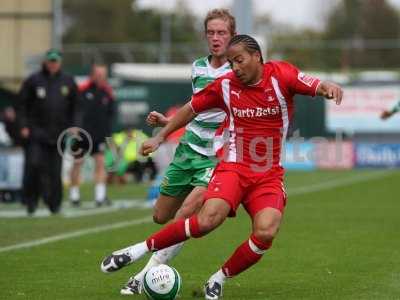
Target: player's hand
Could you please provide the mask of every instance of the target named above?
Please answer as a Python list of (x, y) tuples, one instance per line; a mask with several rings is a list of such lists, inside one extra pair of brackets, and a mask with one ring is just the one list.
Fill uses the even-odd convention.
[(161, 127), (165, 126), (168, 122), (168, 118), (167, 118), (162, 114), (156, 111), (153, 111), (148, 114), (146, 121), (147, 124), (154, 127)]
[(385, 120), (391, 117), (392, 115), (393, 114), (389, 111), (386, 111), (386, 110), (382, 112), (380, 118), (383, 120)]
[(326, 81), (323, 81), (319, 86), (316, 94), (324, 97), (329, 100), (335, 101), (336, 104), (339, 105), (341, 104), (343, 96), (343, 92), (342, 88), (338, 85), (334, 83)]
[(23, 127), (20, 132), (20, 133), (22, 137), (22, 138), (27, 139), (30, 135), (30, 129), (26, 127)]
[(156, 136), (145, 141), (141, 146), (139, 152), (142, 155), (147, 156), (157, 150), (161, 143), (162, 143), (162, 139)]

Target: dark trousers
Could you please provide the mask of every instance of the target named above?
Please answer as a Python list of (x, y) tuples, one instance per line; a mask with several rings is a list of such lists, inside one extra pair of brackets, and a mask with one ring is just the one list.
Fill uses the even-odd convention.
[(25, 162), (23, 186), (23, 197), (29, 213), (33, 213), (36, 209), (38, 204), (39, 199), (41, 196), (52, 213), (57, 213), (60, 209), (62, 198), (62, 185), (61, 176), (62, 158), (58, 151), (56, 146), (51, 146), (35, 142), (30, 142), (25, 148)]
[(150, 180), (154, 180), (156, 176), (157, 172), (156, 166), (151, 158), (148, 158), (147, 160), (143, 162), (135, 161), (129, 164), (127, 172), (133, 174), (136, 182), (142, 182), (143, 180), (143, 175), (147, 172)]

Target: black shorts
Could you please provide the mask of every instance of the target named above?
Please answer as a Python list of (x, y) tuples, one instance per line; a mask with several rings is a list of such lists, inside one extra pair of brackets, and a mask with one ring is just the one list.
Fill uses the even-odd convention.
[(106, 144), (104, 140), (102, 141), (94, 141), (90, 143), (87, 139), (80, 140), (82, 141), (75, 140), (72, 144), (70, 148), (70, 152), (72, 156), (76, 159), (79, 159), (85, 157), (83, 156), (93, 155), (97, 154), (102, 153), (106, 150)]

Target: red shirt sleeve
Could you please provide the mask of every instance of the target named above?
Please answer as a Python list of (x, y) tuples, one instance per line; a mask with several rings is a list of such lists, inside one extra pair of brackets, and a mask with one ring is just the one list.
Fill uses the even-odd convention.
[(91, 80), (87, 80), (83, 82), (78, 86), (79, 92), (83, 93), (83, 92), (89, 88), (92, 83)]
[(292, 64), (285, 62), (276, 62), (275, 64), (280, 78), (286, 85), (288, 91), (292, 94), (299, 94), (312, 96), (316, 96), (316, 92), (321, 81), (317, 78), (302, 72)]
[(221, 82), (219, 79), (208, 85), (201, 91), (193, 95), (190, 102), (193, 110), (196, 114), (210, 109), (217, 108), (224, 109), (224, 103), (222, 95), (221, 86)]

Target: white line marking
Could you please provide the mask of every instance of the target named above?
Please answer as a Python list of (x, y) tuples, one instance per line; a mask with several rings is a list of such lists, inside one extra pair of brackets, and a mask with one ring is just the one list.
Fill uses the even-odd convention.
[[(122, 199), (113, 201), (111, 206), (96, 207), (94, 203), (87, 202), (83, 202), (81, 208), (75, 208), (66, 206), (61, 212), (61, 216), (67, 218), (75, 218), (85, 216), (89, 216), (93, 215), (110, 213), (130, 208), (137, 208), (142, 209), (151, 208), (153, 204), (148, 201), (136, 199), (128, 200), (124, 200)], [(17, 209), (11, 209), (0, 211), (0, 218), (28, 218), (27, 213), (25, 208), (20, 207)], [(32, 217), (37, 218), (44, 218), (52, 216), (46, 208), (38, 209)]]
[(295, 196), (319, 191), (328, 190), (337, 187), (342, 187), (357, 183), (359, 183), (388, 176), (393, 172), (385, 170), (386, 171), (378, 171), (371, 173), (348, 177), (342, 178), (336, 178), (331, 180), (327, 180), (320, 183), (299, 187), (291, 189), (288, 189), (288, 196)]
[(112, 206), (105, 206), (98, 208), (91, 208), (83, 210), (69, 209), (62, 213), (65, 218), (73, 218), (100, 214), (104, 214), (108, 213), (115, 212), (131, 208), (148, 209), (153, 207), (152, 203), (144, 200), (117, 200), (113, 202)]
[(139, 219), (131, 221), (122, 222), (90, 228), (71, 232), (40, 239), (26, 242), (9, 246), (3, 247), (0, 248), (0, 253), (38, 246), (59, 241), (79, 237), (95, 233), (105, 232), (106, 231), (123, 228), (125, 227), (138, 225), (140, 224), (149, 223), (153, 220), (151, 216), (146, 216), (146, 217)]
[[(50, 237), (17, 244), (0, 248), (0, 253), (38, 246), (63, 240), (79, 237), (86, 235), (127, 227), (151, 222), (152, 220), (151, 216), (148, 216), (141, 219), (134, 220), (132, 221), (122, 222), (106, 225), (85, 229), (68, 233), (57, 235)], [(391, 175), (392, 171), (385, 171), (379, 172), (377, 172), (368, 174), (335, 179), (312, 185), (296, 188), (289, 191), (289, 195), (292, 196), (300, 195), (324, 190), (328, 190), (337, 187), (347, 186), (352, 184), (385, 177)]]

